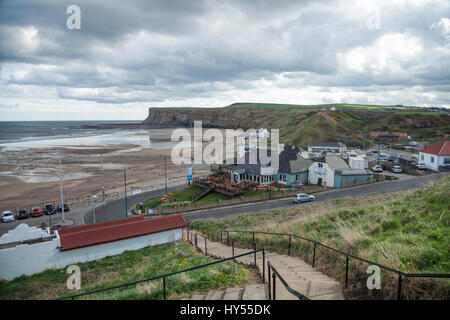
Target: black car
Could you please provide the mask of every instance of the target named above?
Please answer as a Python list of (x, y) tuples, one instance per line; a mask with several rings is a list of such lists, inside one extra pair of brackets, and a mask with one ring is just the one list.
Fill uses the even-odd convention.
[(43, 213), (45, 213), (47, 215), (51, 215), (56, 214), (56, 211), (53, 205), (51, 204), (45, 204), (43, 208)]
[[(67, 204), (64, 204), (64, 212), (66, 212), (70, 211), (70, 210)], [(59, 204), (57, 208), (57, 212), (62, 212), (61, 204)]]
[(16, 219), (24, 219), (29, 218), (29, 214), (28, 214), (27, 210), (23, 209), (22, 209), (18, 210), (18, 211), (16, 215)]

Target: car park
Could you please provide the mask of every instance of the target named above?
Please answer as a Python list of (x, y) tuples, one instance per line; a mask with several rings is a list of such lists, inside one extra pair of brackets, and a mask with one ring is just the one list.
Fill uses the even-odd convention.
[(309, 195), (302, 193), (298, 193), (300, 194), (296, 194), (293, 201), (296, 203), (309, 202), (315, 200), (315, 197), (311, 195)]
[(52, 204), (45, 204), (43, 207), (43, 213), (46, 213), (44, 214), (49, 215), (56, 214), (56, 210)]
[(42, 216), (42, 212), (40, 208), (36, 207), (33, 207), (30, 211), (30, 216), (33, 217), (37, 217)]
[(29, 214), (28, 214), (27, 210), (23, 209), (22, 209), (18, 210), (18, 211), (16, 215), (16, 219), (24, 219), (29, 218)]
[[(67, 204), (64, 203), (64, 212), (66, 212), (70, 211), (70, 210)], [(57, 207), (56, 211), (58, 212), (62, 212), (62, 208), (60, 203)]]
[(392, 172), (397, 173), (402, 173), (403, 171), (401, 167), (399, 166), (393, 166), (391, 169)]
[(2, 216), (2, 222), (4, 223), (16, 221), (15, 220), (13, 213), (10, 211), (3, 211)]

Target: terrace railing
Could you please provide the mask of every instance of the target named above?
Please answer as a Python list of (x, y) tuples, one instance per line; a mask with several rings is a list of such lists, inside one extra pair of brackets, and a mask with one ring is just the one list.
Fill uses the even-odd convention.
[[(299, 239), (311, 243), (313, 247), (313, 252), (311, 264), (314, 268), (316, 259), (316, 251), (319, 246), (337, 253), (345, 257), (345, 288), (348, 288), (349, 268), (349, 260), (354, 259), (368, 264), (377, 266), (382, 269), (398, 274), (397, 283), (397, 300), (401, 300), (402, 286), (403, 278), (450, 278), (450, 274), (446, 273), (409, 273), (386, 266), (379, 263), (368, 260), (332, 247), (315, 240), (306, 238), (293, 234), (246, 230), (221, 230), (220, 233), (217, 237), (222, 240), (224, 232), (226, 235), (226, 240), (228, 244), (230, 241), (230, 233), (250, 234), (252, 238), (251, 244), (256, 245), (255, 238), (255, 234), (261, 234), (275, 236), (283, 236), (288, 237), (288, 246), (287, 253), (289, 257), (291, 253), (291, 243), (292, 239)], [(299, 297), (300, 293), (294, 291), (282, 278), (273, 266), (271, 264), (270, 268), (276, 276), (278, 276), (280, 280), (290, 292)], [(231, 239), (234, 246), (235, 239)]]

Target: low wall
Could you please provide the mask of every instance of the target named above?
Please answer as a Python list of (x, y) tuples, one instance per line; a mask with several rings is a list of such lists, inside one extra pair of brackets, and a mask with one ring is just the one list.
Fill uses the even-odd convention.
[[(249, 197), (238, 197), (228, 200), (220, 200), (216, 202), (198, 204), (192, 204), (184, 206), (172, 207), (158, 207), (154, 209), (154, 215), (167, 215), (198, 210), (224, 207), (239, 204), (257, 202), (266, 201), (270, 199), (270, 194), (265, 194)], [(314, 193), (326, 190), (323, 186), (306, 186), (304, 187), (300, 187), (295, 190), (282, 192), (275, 192), (271, 194), (271, 199), (278, 199), (293, 196), (298, 193)]]
[(173, 241), (183, 240), (182, 228), (176, 229), (148, 235), (121, 240), (82, 248), (64, 251), (58, 250), (59, 240), (55, 238), (54, 240), (28, 245), (21, 245), (11, 248), (0, 250), (0, 279), (10, 280), (23, 275), (30, 275), (41, 272), (47, 269), (56, 268), (62, 268), (72, 264), (81, 263), (103, 258), (109, 256), (117, 255), (129, 250), (137, 250), (145, 247), (157, 245)]

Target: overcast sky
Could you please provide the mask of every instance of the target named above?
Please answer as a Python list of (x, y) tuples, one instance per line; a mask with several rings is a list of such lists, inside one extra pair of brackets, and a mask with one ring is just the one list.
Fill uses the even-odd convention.
[[(193, 0), (137, 1), (55, 1), (1, 0), (0, 5), (0, 120), (145, 119), (149, 107), (187, 106), (192, 107), (221, 107), (237, 102), (268, 102), (302, 104), (337, 103), (392, 104), (450, 107), (450, 1), (415, 0), (351, 1), (261, 1), (197, 1)], [(81, 9), (80, 29), (68, 29), (66, 23), (70, 15), (65, 11), (73, 3)]]

